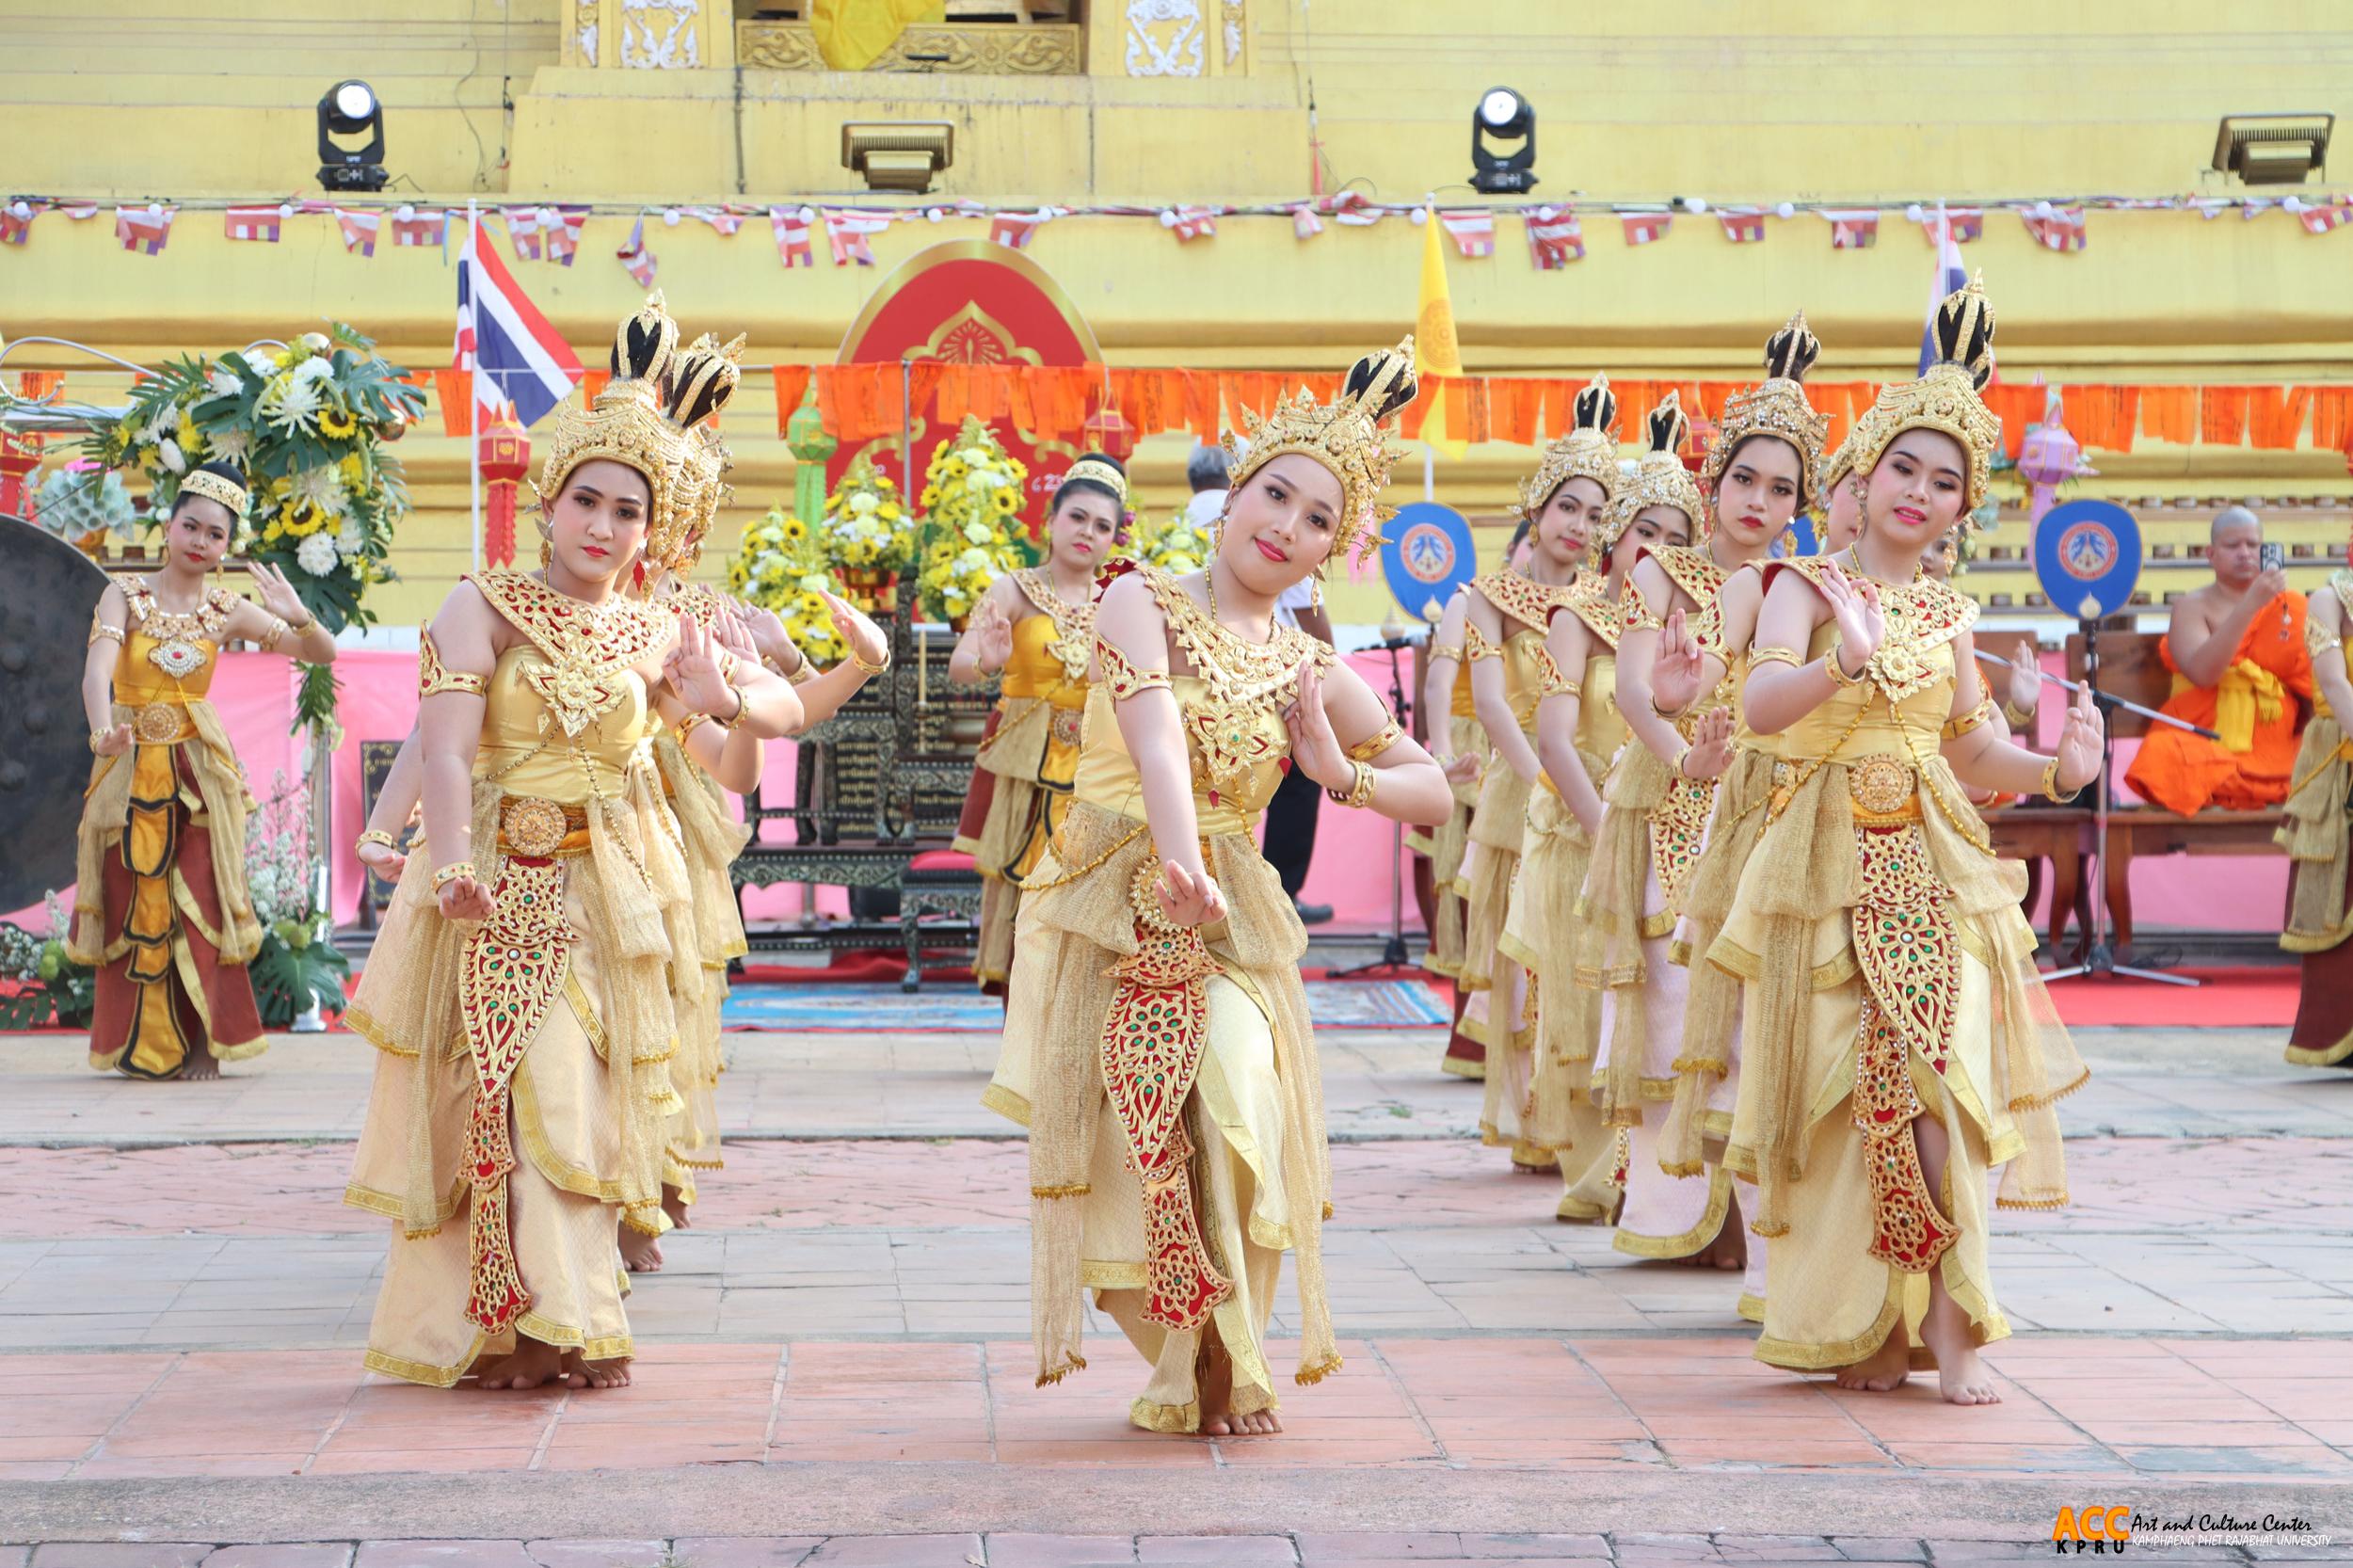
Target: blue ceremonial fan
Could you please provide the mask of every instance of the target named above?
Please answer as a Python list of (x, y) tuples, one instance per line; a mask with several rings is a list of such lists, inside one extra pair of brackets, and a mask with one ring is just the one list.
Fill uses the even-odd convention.
[(2086, 621), (2118, 614), (2128, 605), (2137, 585), (2144, 550), (2138, 525), (2130, 512), (2114, 502), (2086, 499), (2065, 503), (2048, 511), (2035, 526), (2034, 564), (2041, 585), (2054, 611)]
[(1427, 501), (1405, 504), (1385, 526), (1381, 556), (1385, 581), (1408, 618), (1434, 625), (1456, 589), (1476, 575), (1476, 558), (1469, 526), (1462, 515), (1449, 507)]

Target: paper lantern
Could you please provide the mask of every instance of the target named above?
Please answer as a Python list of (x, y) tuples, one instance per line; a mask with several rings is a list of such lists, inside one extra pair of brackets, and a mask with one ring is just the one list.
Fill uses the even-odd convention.
[(2095, 474), (2097, 471), (2082, 461), (2080, 443), (2063, 426), (2063, 401), (2055, 388), (2047, 395), (2043, 422), (2027, 426), (2016, 464), (2018, 472), (2030, 485), (2030, 520), (2037, 524), (2057, 503), (2057, 486), (2073, 478)]
[(515, 560), (515, 520), (520, 482), (527, 475), (532, 449), (528, 435), (518, 422), (512, 405), (503, 405), (477, 435), (477, 460), (485, 489), (484, 552), (487, 563), (493, 566), (510, 566)]

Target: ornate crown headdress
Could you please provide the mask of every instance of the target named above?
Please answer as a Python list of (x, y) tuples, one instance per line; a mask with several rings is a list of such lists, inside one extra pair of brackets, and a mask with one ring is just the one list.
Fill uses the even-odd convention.
[(726, 491), (720, 480), (729, 459), (714, 430), (702, 426), (731, 397), (741, 375), (735, 361), (744, 339), (720, 348), (708, 335), (681, 353), (679, 328), (666, 312), (664, 296), (658, 290), (616, 329), (610, 361), (612, 381), (589, 405), (563, 409), (536, 490), (544, 503), (555, 499), (570, 473), (584, 462), (606, 458), (632, 468), (646, 478), (650, 491), (646, 563), (658, 571), (690, 565)]
[(1599, 373), (1574, 400), (1572, 427), (1547, 445), (1535, 473), (1521, 486), (1522, 514), (1533, 520), (1562, 485), (1575, 478), (1588, 478), (1601, 487), (1606, 502), (1614, 498), (1623, 478), (1614, 426), (1618, 405), (1606, 373)]
[(2000, 439), (2000, 423), (1977, 394), (1993, 375), (1995, 317), (1983, 291), (1981, 274), (1940, 302), (1933, 328), (1940, 359), (1918, 380), (1883, 386), (1871, 407), (1858, 420), (1843, 450), (1850, 472), (1866, 476), (1874, 470), (1890, 443), (1904, 431), (1915, 428), (1934, 429), (1960, 440), (1969, 459), (1963, 519), (1982, 504), (1989, 488), (1992, 455)]
[(1647, 416), (1648, 449), (1616, 495), (1611, 515), (1602, 531), (1590, 542), (1591, 561), (1597, 568), (1606, 567), (1609, 554), (1641, 511), (1653, 506), (1671, 506), (1683, 512), (1690, 523), (1692, 545), (1704, 544), (1710, 531), (1711, 513), (1679, 453), (1689, 432), (1689, 421), (1680, 408), (1678, 392), (1671, 389)]
[(1271, 416), (1263, 420), (1245, 408), (1241, 440), (1229, 433), (1224, 442), (1232, 463), (1231, 488), (1239, 491), (1255, 472), (1274, 457), (1290, 452), (1309, 457), (1330, 471), (1343, 485), (1343, 505), (1333, 541), (1331, 559), (1344, 559), (1354, 550), (1381, 543), (1378, 527), (1395, 511), (1378, 504), (1399, 452), (1388, 444), (1382, 424), (1412, 401), (1418, 388), (1413, 371), (1414, 341), (1409, 334), (1396, 349), (1370, 354), (1353, 365), (1338, 394), (1327, 406), (1304, 388), (1292, 401), (1278, 400)]
[(1749, 439), (1765, 435), (1785, 440), (1797, 451), (1801, 463), (1799, 505), (1805, 506), (1820, 494), (1818, 471), (1830, 416), (1817, 412), (1805, 397), (1801, 381), (1817, 358), (1820, 346), (1799, 311), (1768, 340), (1764, 361), (1768, 378), (1752, 390), (1729, 398), (1703, 467), (1702, 480), (1712, 492), (1732, 455)]
[(241, 526), (246, 518), (249, 503), (249, 491), (227, 476), (196, 468), (181, 477), (175, 496), (175, 504), (178, 496), (193, 494), (211, 499), (227, 508), (232, 515), (232, 525)]
[(1105, 487), (1112, 491), (1122, 507), (1127, 506), (1128, 488), (1126, 475), (1111, 464), (1096, 458), (1087, 457), (1073, 463), (1061, 478), (1063, 484), (1082, 480)]

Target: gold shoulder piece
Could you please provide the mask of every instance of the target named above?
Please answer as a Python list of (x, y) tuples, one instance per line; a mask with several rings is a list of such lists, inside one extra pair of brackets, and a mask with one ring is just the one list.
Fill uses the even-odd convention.
[(1098, 633), (1095, 641), (1096, 654), (1102, 665), (1105, 682), (1114, 701), (1126, 700), (1144, 691), (1155, 688), (1174, 690), (1167, 669), (1148, 670), (1140, 668), (1115, 645)]
[(421, 633), (419, 659), (419, 695), (421, 699), (446, 691), (456, 691), (476, 696), (487, 696), (488, 682), (483, 676), (470, 672), (449, 670), (441, 662), (429, 632)]

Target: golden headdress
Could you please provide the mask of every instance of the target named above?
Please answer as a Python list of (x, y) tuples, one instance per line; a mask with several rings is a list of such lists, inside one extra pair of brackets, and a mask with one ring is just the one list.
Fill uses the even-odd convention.
[(1984, 295), (1981, 275), (1940, 302), (1933, 326), (1940, 360), (1916, 380), (1883, 386), (1870, 408), (1858, 419), (1844, 449), (1850, 472), (1867, 476), (1876, 467), (1890, 443), (1906, 429), (1932, 428), (1959, 440), (1968, 455), (1969, 466), (1963, 507), (1964, 520), (1983, 504), (1990, 481), (1992, 456), (2000, 440), (2000, 423), (1977, 395), (1993, 371), (1994, 313)]
[(1112, 492), (1119, 505), (1124, 508), (1128, 503), (1128, 482), (1125, 473), (1111, 462), (1097, 456), (1084, 456), (1073, 463), (1062, 476), (1062, 485), (1082, 480), (1102, 487)]
[(1272, 416), (1262, 420), (1245, 408), (1241, 439), (1229, 433), (1224, 441), (1232, 464), (1231, 488), (1239, 491), (1260, 467), (1276, 456), (1292, 452), (1308, 457), (1329, 470), (1343, 485), (1343, 505), (1333, 541), (1331, 559), (1344, 559), (1356, 548), (1379, 544), (1378, 525), (1395, 513), (1378, 503), (1399, 452), (1388, 444), (1381, 424), (1411, 402), (1418, 390), (1413, 369), (1414, 344), (1410, 335), (1395, 349), (1367, 356), (1351, 368), (1339, 394), (1327, 406), (1304, 388), (1292, 401), (1278, 400)]
[(1574, 425), (1546, 447), (1535, 474), (1521, 487), (1522, 513), (1532, 520), (1562, 485), (1575, 478), (1588, 478), (1600, 486), (1606, 501), (1614, 498), (1623, 477), (1613, 431), (1618, 403), (1605, 372), (1597, 375), (1574, 399)]
[(241, 527), (246, 519), (249, 502), (248, 489), (224, 474), (199, 468), (181, 476), (174, 498), (175, 505), (178, 496), (196, 495), (208, 498), (226, 507), (232, 515), (232, 526)]
[(1807, 506), (1821, 493), (1818, 471), (1830, 416), (1817, 412), (1806, 399), (1801, 382), (1818, 356), (1820, 346), (1799, 311), (1767, 343), (1764, 361), (1768, 378), (1752, 390), (1729, 398), (1703, 468), (1702, 479), (1712, 493), (1727, 463), (1741, 445), (1754, 436), (1775, 437), (1788, 443), (1798, 452), (1801, 465), (1799, 506)]
[(744, 340), (719, 348), (708, 335), (681, 353), (679, 329), (658, 290), (616, 329), (611, 358), (612, 380), (591, 405), (563, 409), (536, 489), (543, 502), (552, 503), (571, 472), (584, 462), (603, 459), (625, 464), (646, 478), (650, 491), (646, 562), (652, 569), (680, 568), (692, 561), (726, 491), (719, 480), (728, 464), (727, 450), (705, 422), (725, 406), (741, 377), (735, 360)]
[(1704, 544), (1710, 532), (1712, 514), (1679, 453), (1689, 432), (1689, 421), (1680, 408), (1678, 392), (1671, 389), (1647, 416), (1648, 450), (1617, 492), (1609, 520), (1589, 546), (1594, 567), (1606, 567), (1609, 553), (1639, 513), (1651, 506), (1671, 506), (1683, 512), (1691, 523), (1691, 545)]

